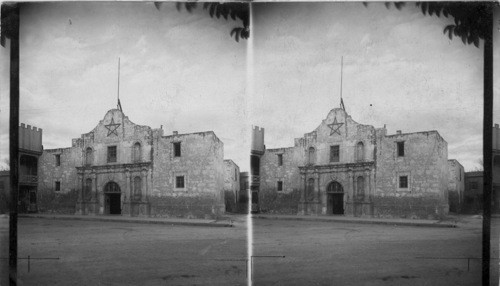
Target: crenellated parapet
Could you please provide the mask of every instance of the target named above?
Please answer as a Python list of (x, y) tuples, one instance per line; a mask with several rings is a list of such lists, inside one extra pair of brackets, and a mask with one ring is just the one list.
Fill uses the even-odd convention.
[(19, 127), (19, 149), (26, 151), (39, 152), (41, 153), (43, 149), (42, 142), (42, 129), (34, 126), (28, 125), (21, 123)]

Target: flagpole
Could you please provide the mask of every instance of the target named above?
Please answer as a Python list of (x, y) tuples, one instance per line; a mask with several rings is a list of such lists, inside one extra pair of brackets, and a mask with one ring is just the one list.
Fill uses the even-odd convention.
[(342, 101), (342, 89), (343, 73), (343, 55), (341, 58), (341, 80), (340, 89), (340, 93), (341, 103)]
[(117, 96), (117, 100), (119, 106), (119, 99), (120, 83), (120, 59), (119, 57), (118, 66), (118, 81)]

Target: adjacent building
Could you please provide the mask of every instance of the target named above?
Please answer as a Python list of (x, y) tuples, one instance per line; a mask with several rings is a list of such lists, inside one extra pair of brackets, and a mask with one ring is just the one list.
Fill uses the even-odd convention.
[(240, 194), (240, 171), (239, 167), (236, 163), (229, 159), (224, 160), (225, 173), (224, 188), (225, 202), (226, 212), (229, 212), (233, 213), (238, 212), (238, 198)]
[(461, 213), (470, 214), (477, 214), (482, 212), (483, 208), (483, 201), (484, 179), (484, 171), (474, 171), (470, 172), (465, 172), (465, 182), (464, 201), (463, 205), (461, 209)]
[(449, 179), (448, 186), (449, 210), (450, 212), (457, 213), (461, 212), (461, 209), (464, 203), (464, 194), (465, 182), (464, 184), (465, 178), (464, 168), (456, 159), (448, 160)]
[(19, 127), (19, 159), (18, 188), (18, 213), (37, 212), (38, 210), (38, 204), (37, 200), (38, 194), (38, 187), (37, 189), (39, 178), (38, 170), (39, 160), (43, 150), (42, 141), (42, 129), (22, 123)]
[(492, 172), (492, 178), (493, 182), (492, 183), (492, 209), (491, 209), (493, 213), (500, 213), (500, 129), (499, 124), (495, 124), (492, 131), (493, 140), (492, 149), (492, 154), (493, 158), (492, 159), (493, 163)]
[(59, 208), (53, 205), (45, 205), (47, 211), (73, 212), (84, 215), (115, 215), (177, 217), (213, 217), (224, 213), (226, 209), (225, 191), (237, 192), (238, 183), (228, 184), (232, 180), (238, 180), (239, 167), (233, 162), (225, 163), (223, 156), (223, 143), (212, 131), (184, 134), (175, 131), (166, 136), (162, 128), (154, 129), (148, 126), (135, 124), (119, 109), (113, 109), (108, 111), (104, 117), (93, 130), (72, 141), (71, 147), (44, 150), (40, 159), (38, 187), (46, 193), (55, 193), (57, 198), (66, 197), (68, 202), (76, 202), (76, 207)]
[(4, 214), (9, 212), (10, 208), (9, 206), (10, 198), (10, 171), (0, 171), (0, 214)]
[[(327, 116), (316, 129), (295, 140), (293, 147), (265, 149), (263, 131), (261, 136), (260, 129), (254, 129), (254, 140), (258, 141), (252, 149), (252, 159), (259, 163), (252, 163), (252, 176), (258, 176), (258, 203), (260, 210), (265, 212), (310, 215), (340, 215), (386, 217), (427, 218), (437, 218), (449, 213), (449, 191), (456, 192), (459, 197), (463, 189), (463, 180), (450, 177), (450, 164), (454, 166), (456, 174), (462, 174), (464, 168), (455, 160), (448, 162), (448, 144), (437, 131), (431, 131), (404, 133), (398, 130), (395, 134), (387, 134), (387, 129), (357, 123), (343, 108), (335, 108), (329, 112)], [(265, 150), (258, 150), (260, 145)]]

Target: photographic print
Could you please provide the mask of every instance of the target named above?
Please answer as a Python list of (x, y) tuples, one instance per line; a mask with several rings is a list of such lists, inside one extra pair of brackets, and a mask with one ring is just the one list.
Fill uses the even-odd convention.
[[(254, 140), (251, 167), (257, 170), (259, 184), (252, 191), (258, 198), (255, 208), (260, 214), (253, 219), (254, 283), (260, 285), (474, 285), (481, 283), (482, 188), (483, 102), (483, 41), (463, 41), (446, 26), (455, 24), (452, 18), (430, 13), (431, 3), (423, 15), (423, 5), (391, 3), (256, 3), (253, 8), (254, 93), (253, 105)], [(498, 281), (497, 262), (491, 259), (492, 283)], [(492, 258), (498, 255), (498, 238), (492, 240)], [(498, 233), (497, 220), (491, 219), (492, 233)], [(497, 198), (492, 206), (498, 208)]]
[(2, 4), (0, 112), (0, 284), (47, 285), (461, 285), (498, 284), (500, 197), (500, 115), (491, 107), (498, 105), (499, 86), (492, 83), (500, 54), (486, 38), (493, 22), (493, 45), (498, 44), (500, 14), (496, 3), (360, 2), (93, 2), (80, 1)]

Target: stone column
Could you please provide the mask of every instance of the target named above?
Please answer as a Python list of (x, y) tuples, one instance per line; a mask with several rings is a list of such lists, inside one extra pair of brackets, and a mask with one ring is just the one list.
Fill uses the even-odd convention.
[(83, 173), (78, 173), (79, 188), (78, 189), (78, 202), (82, 202), (83, 200), (83, 196), (84, 182), (83, 177), (84, 179)]
[(370, 172), (370, 191), (369, 198), (370, 202), (373, 201), (374, 193), (376, 189), (375, 174), (375, 169), (372, 169)]
[(351, 200), (354, 201), (356, 200), (357, 189), (356, 174), (355, 172), (350, 172), (349, 174), (349, 178), (351, 182), (352, 187)]
[(304, 174), (300, 174), (301, 187), (300, 190), (300, 202), (302, 203), (306, 201), (306, 175)]
[(370, 173), (371, 174), (370, 170), (365, 170), (364, 175), (365, 182), (364, 191), (364, 202), (369, 202), (370, 200), (370, 193), (371, 177)]
[(95, 172), (92, 172), (90, 176), (91, 180), (92, 178), (91, 191), (91, 201), (93, 202), (97, 202), (97, 181), (96, 179), (97, 177)]
[(142, 179), (141, 182), (141, 200), (142, 202), (146, 202), (147, 200), (147, 180), (148, 170), (146, 169), (142, 169), (141, 174)]
[(314, 197), (313, 202), (318, 203), (319, 201), (319, 196), (320, 188), (319, 177), (320, 177), (318, 172), (317, 171), (314, 175), (315, 182), (314, 189)]
[[(128, 194), (128, 201), (131, 202), (133, 198), (132, 189), (131, 191), (130, 182), (130, 173), (129, 169), (126, 169), (125, 172), (125, 193)], [(127, 198), (124, 199), (127, 200)]]

